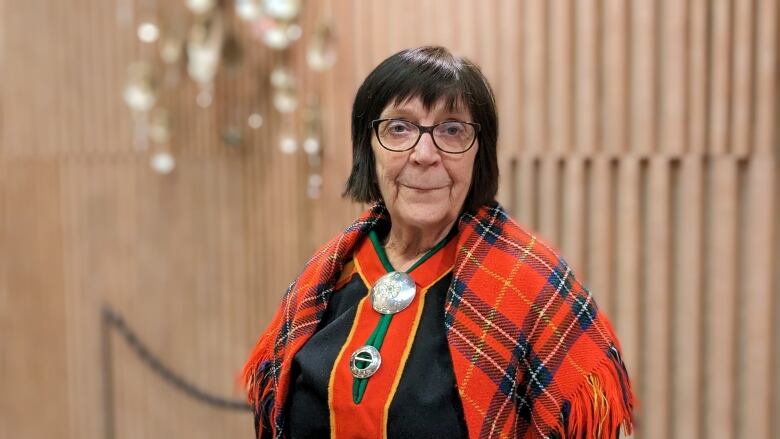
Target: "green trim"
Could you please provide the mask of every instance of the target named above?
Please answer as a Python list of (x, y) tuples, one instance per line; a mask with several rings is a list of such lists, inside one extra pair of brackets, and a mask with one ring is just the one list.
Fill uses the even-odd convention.
[(369, 239), (371, 240), (373, 247), (377, 254), (383, 266), (388, 273), (391, 272), (396, 271), (390, 262), (383, 247), (380, 242), (375, 230), (371, 229), (369, 233)]
[[(452, 231), (429, 250), (405, 272), (410, 273), (415, 269), (421, 265), (447, 244), (457, 233), (454, 232), (458, 229), (453, 227)], [(396, 271), (390, 262), (384, 249), (374, 229), (369, 231), (369, 237), (376, 252), (385, 269), (388, 273), (391, 272)]]
[[(382, 345), (390, 323), (392, 319), (393, 315), (385, 314), (380, 319), (376, 327), (365, 344), (373, 346), (379, 350)], [(368, 380), (368, 378), (355, 378), (353, 381), (353, 400), (357, 405), (361, 402), (364, 395)]]
[[(393, 314), (383, 314), (374, 330), (364, 345), (370, 345), (380, 350), (393, 317)], [(380, 241), (374, 229), (369, 231), (369, 238), (383, 266), (388, 273), (396, 271), (390, 262)], [(457, 228), (453, 226), (453, 230), (444, 238), (428, 251), (406, 271), (409, 273), (421, 265), (447, 244), (454, 235), (455, 237)], [(364, 396), (368, 381), (368, 378), (353, 378), (353, 402), (358, 405)]]

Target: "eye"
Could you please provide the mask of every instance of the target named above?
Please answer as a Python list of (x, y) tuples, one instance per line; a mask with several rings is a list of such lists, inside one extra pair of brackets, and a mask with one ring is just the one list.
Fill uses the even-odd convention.
[(384, 129), (382, 130), (383, 134), (397, 136), (401, 135), (405, 135), (413, 132), (413, 126), (408, 122), (401, 120), (390, 120), (385, 123)]
[(443, 123), (436, 128), (437, 135), (452, 137), (460, 137), (465, 135), (466, 131), (466, 125), (461, 122), (453, 121)]

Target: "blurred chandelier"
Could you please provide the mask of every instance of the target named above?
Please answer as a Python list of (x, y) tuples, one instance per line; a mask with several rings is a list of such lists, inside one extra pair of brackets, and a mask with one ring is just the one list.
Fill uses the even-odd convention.
[[(137, 21), (134, 16), (134, 0), (118, 0), (117, 17), (120, 23), (132, 25), (143, 49), (150, 46), (155, 50), (141, 50), (153, 54), (128, 66), (127, 79), (123, 91), (123, 99), (132, 111), (134, 123), (134, 145), (137, 150), (149, 151), (151, 166), (160, 173), (169, 173), (175, 168), (175, 161), (171, 145), (172, 136), (169, 111), (159, 103), (162, 90), (176, 91), (180, 83), (180, 71), (185, 70), (189, 79), (198, 86), (193, 104), (203, 108), (211, 107), (214, 100), (214, 81), (220, 69), (233, 70), (244, 68), (243, 45), (259, 44), (267, 50), (284, 53), (304, 35), (299, 20), (303, 7), (304, 0), (185, 0), (190, 25), (185, 33), (180, 26), (161, 27), (157, 18), (157, 0), (146, 0)], [(268, 69), (271, 88), (269, 99), (274, 109), (282, 115), (282, 125), (288, 127), (295, 125), (290, 118), (296, 117), (299, 101), (296, 74), (283, 60), (290, 56), (269, 56), (278, 63)], [(316, 98), (308, 97), (306, 107), (300, 112), (304, 150), (309, 158), (310, 170), (308, 195), (317, 198), (321, 181), (318, 171), (320, 165), (321, 143), (320, 109)], [(330, 17), (321, 17), (309, 34), (304, 52), (305, 64), (310, 70), (319, 71), (331, 68), (336, 63), (336, 52)], [(223, 143), (232, 146), (242, 145), (244, 130), (259, 130), (263, 125), (265, 116), (257, 109), (240, 116), (241, 126), (220, 127)], [(278, 137), (279, 147), (284, 153), (294, 153), (298, 150), (296, 136), (288, 128)], [(232, 30), (231, 12), (249, 29), (252, 41), (241, 42)]]

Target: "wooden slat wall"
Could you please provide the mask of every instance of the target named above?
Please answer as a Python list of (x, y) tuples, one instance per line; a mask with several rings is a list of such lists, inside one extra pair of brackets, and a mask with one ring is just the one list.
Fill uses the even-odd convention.
[[(404, 47), (440, 43), (479, 62), (496, 90), (500, 112), (501, 200), (519, 220), (560, 249), (615, 324), (641, 402), (635, 438), (769, 438), (777, 435), (780, 404), (780, 304), (777, 298), (780, 264), (778, 165), (778, 5), (776, 0), (653, 0), (580, 0), (397, 1), (327, 0), (307, 3), (303, 19), (304, 39), (322, 15), (334, 18), (340, 62), (329, 72), (306, 72), (300, 43), (283, 56), (253, 44), (245, 48), (247, 60), (261, 67), (219, 74), (214, 106), (204, 110), (193, 105), (197, 88), (187, 80), (161, 97), (173, 118), (176, 171), (164, 177), (149, 170), (147, 155), (134, 151), (132, 118), (120, 98), (127, 63), (154, 53), (136, 40), (133, 26), (116, 19), (116, 5), (132, 4), (136, 17), (188, 18), (179, 0), (0, 2), (0, 389), (0, 437), (98, 438), (104, 435), (98, 309), (108, 303), (120, 312), (167, 365), (210, 392), (238, 398), (234, 380), (243, 359), (270, 317), (283, 291), (313, 249), (363, 209), (339, 197), (350, 166), (350, 114), (352, 98), (363, 77), (383, 58)], [(249, 414), (219, 411), (190, 400), (163, 383), (115, 337), (116, 437), (250, 437)], [(286, 60), (301, 77), (300, 103), (316, 98), (323, 108), (323, 196), (317, 200), (306, 199), (306, 157), (282, 155), (277, 146), (280, 133), (302, 129), (298, 120), (277, 115), (266, 101), (269, 70), (277, 62)], [(266, 120), (238, 149), (220, 142), (221, 129), (251, 110), (260, 109)], [(251, 40), (245, 26), (230, 20), (243, 42)]]

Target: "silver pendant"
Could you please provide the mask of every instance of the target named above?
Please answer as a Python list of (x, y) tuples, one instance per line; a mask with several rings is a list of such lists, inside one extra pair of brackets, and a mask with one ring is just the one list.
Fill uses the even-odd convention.
[(394, 271), (386, 274), (379, 279), (372, 288), (370, 296), (372, 305), (375, 310), (382, 314), (394, 314), (401, 311), (410, 305), (416, 294), (416, 286), (414, 281), (407, 273)]
[[(378, 350), (373, 346), (367, 345), (359, 348), (351, 355), (350, 362), (350, 369), (354, 378), (367, 378), (375, 374), (381, 364), (381, 356)], [(358, 366), (357, 362), (361, 363), (360, 367)], [(365, 363), (369, 363), (368, 364), (364, 366)]]

